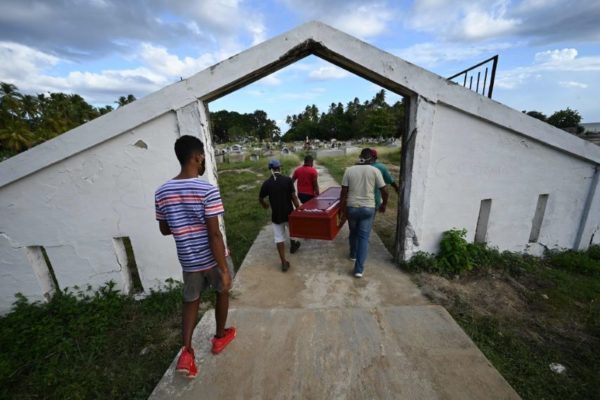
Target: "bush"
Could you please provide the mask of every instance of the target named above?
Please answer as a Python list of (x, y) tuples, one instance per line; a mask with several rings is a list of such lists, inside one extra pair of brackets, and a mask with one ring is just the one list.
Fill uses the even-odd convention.
[(437, 256), (423, 252), (418, 252), (407, 262), (401, 263), (401, 268), (411, 272), (424, 271), (438, 273), (444, 275), (455, 275), (476, 269), (485, 268), (498, 268), (503, 269), (512, 274), (517, 274), (533, 268), (539, 263), (539, 259), (535, 257), (507, 251), (501, 252), (482, 243), (468, 243), (465, 238), (466, 230), (453, 229), (443, 233), (442, 239), (440, 243), (440, 250)]
[(592, 259), (600, 261), (600, 245), (593, 245), (589, 247), (587, 251), (587, 255)]
[(473, 269), (473, 264), (469, 252), (469, 246), (465, 238), (466, 234), (466, 230), (453, 229), (443, 233), (442, 239), (440, 243), (440, 250), (437, 256), (437, 268), (441, 273), (452, 274), (459, 274), (464, 271), (469, 271)]
[[(549, 252), (546, 256), (549, 264), (555, 267), (576, 273), (592, 275), (600, 275), (600, 260), (592, 258), (592, 256), (596, 256), (595, 252), (590, 255), (590, 251), (585, 252), (569, 251), (571, 250), (563, 252), (555, 252), (557, 251)], [(598, 250), (593, 250), (594, 252)]]

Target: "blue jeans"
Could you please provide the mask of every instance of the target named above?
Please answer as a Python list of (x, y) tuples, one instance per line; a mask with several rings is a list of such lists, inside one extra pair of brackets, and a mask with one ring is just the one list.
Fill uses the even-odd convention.
[(364, 263), (367, 257), (369, 236), (371, 231), (375, 215), (375, 208), (361, 207), (347, 207), (347, 215), (350, 232), (349, 238), (350, 252), (350, 258), (356, 258), (354, 269), (354, 273), (363, 273), (364, 269)]

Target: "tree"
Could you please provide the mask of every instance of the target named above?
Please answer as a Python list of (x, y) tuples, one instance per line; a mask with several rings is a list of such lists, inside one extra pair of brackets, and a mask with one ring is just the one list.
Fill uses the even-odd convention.
[(571, 110), (568, 106), (565, 110), (561, 110), (556, 112), (550, 116), (547, 120), (548, 123), (556, 127), (563, 129), (572, 128), (576, 128), (578, 133), (583, 129), (580, 127), (581, 117), (577, 110)]
[(120, 107), (133, 102), (137, 99), (136, 98), (134, 95), (130, 94), (126, 95), (128, 96), (120, 96), (118, 100), (113, 103), (115, 103)]
[(371, 100), (361, 101), (357, 98), (347, 104), (345, 109), (341, 103), (332, 103), (327, 112), (320, 113), (315, 105), (306, 106), (303, 112), (299, 114), (288, 115), (286, 121), (290, 127), (283, 137), (285, 141), (302, 140), (306, 137), (327, 140), (335, 138), (342, 140), (365, 137), (394, 137), (399, 135), (404, 125), (404, 106), (403, 102), (396, 102), (392, 107), (385, 101), (386, 91), (381, 89)]
[[(108, 112), (114, 109), (109, 105), (104, 107), (96, 108), (87, 103), (82, 97), (76, 94), (55, 93), (32, 95), (22, 95), (14, 84), (4, 82), (0, 82), (0, 157), (9, 157), (63, 133)], [(121, 105), (135, 101), (135, 96), (131, 95), (123, 96), (116, 102)]]
[(539, 120), (547, 122), (547, 116), (541, 112), (535, 111), (528, 111), (530, 112), (523, 111), (523, 113), (525, 113), (530, 116)]

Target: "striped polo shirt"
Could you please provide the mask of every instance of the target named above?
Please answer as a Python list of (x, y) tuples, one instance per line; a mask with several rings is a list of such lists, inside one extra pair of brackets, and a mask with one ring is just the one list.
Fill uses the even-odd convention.
[(196, 178), (189, 179), (173, 179), (162, 185), (155, 193), (156, 220), (167, 222), (175, 240), (180, 263), (184, 272), (193, 272), (207, 270), (216, 266), (217, 264), (214, 258), (209, 244), (206, 218), (214, 217), (225, 213), (218, 188), (211, 184)]

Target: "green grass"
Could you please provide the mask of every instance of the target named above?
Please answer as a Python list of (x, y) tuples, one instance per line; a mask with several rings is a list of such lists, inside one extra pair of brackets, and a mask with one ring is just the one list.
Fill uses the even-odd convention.
[[(541, 259), (534, 268), (520, 274), (517, 280), (529, 288), (526, 309), (520, 311), (520, 318), (504, 319), (493, 314), (485, 315), (475, 312), (473, 306), (459, 301), (445, 306), (454, 318), (516, 391), (525, 399), (600, 399), (600, 307), (600, 279), (549, 267)], [(549, 369), (550, 363), (560, 363), (567, 368), (566, 373), (558, 375)]]
[[(466, 251), (460, 247), (455, 251), (465, 253), (473, 270), (460, 270), (460, 277), (448, 279), (459, 286), (463, 285), (472, 287), (490, 280), (514, 282), (510, 285), (522, 298), (526, 305), (512, 312), (496, 312), (503, 310), (503, 292), (495, 293), (497, 304), (485, 306), (469, 302), (463, 295), (460, 288), (451, 294), (448, 299), (440, 301), (459, 324), (506, 379), (524, 399), (600, 399), (600, 381), (598, 374), (600, 367), (600, 277), (595, 272), (595, 258), (600, 246), (595, 246), (584, 252), (552, 252), (541, 258), (499, 251), (479, 245)], [(447, 271), (439, 268), (439, 258), (421, 254), (403, 266), (412, 271), (432, 271), (446, 275)], [(549, 369), (550, 363), (561, 363), (568, 371), (560, 376)], [(424, 276), (418, 276), (417, 280), (423, 282)]]
[(57, 295), (47, 304), (30, 304), (20, 297), (13, 312), (0, 319), (0, 398), (39, 399), (77, 399), (102, 398), (145, 399), (158, 381), (171, 361), (179, 345), (179, 333), (181, 298), (179, 286), (170, 282), (165, 291), (152, 293), (144, 301), (135, 301), (133, 297), (120, 295), (109, 285), (94, 293), (80, 291), (76, 293), (68, 291)]

